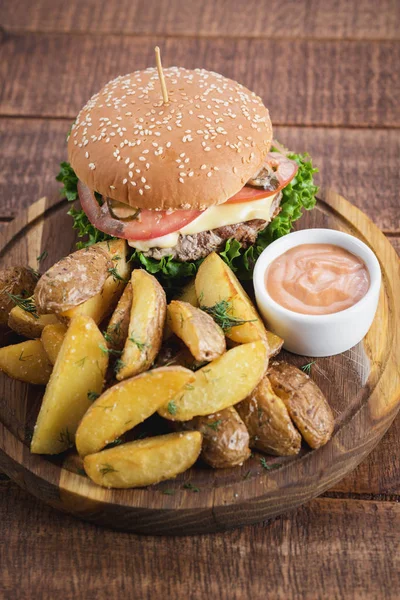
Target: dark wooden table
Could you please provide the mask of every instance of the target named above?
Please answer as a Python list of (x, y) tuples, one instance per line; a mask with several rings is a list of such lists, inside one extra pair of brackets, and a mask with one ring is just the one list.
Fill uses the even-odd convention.
[[(66, 155), (65, 136), (80, 106), (113, 76), (152, 65), (155, 44), (161, 45), (164, 64), (211, 68), (236, 79), (258, 92), (270, 109), (277, 138), (292, 149), (309, 151), (320, 169), (319, 184), (334, 188), (369, 215), (400, 251), (400, 106), (400, 3), (396, 0), (246, 0), (186, 0), (2, 0), (0, 4), (0, 126), (1, 130), (0, 227), (15, 217), (18, 211), (43, 195), (57, 201), (58, 185), (54, 179), (59, 163)], [(203, 598), (213, 596), (223, 599), (270, 598), (287, 600), (301, 598), (400, 598), (400, 422), (399, 417), (380, 444), (359, 468), (324, 496), (290, 514), (270, 522), (223, 534), (181, 538), (150, 538), (104, 530), (60, 514), (38, 503), (5, 477), (0, 475), (0, 596), (6, 598), (104, 598)]]

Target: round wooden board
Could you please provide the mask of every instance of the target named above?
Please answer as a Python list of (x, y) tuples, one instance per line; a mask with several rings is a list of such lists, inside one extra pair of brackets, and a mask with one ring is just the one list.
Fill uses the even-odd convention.
[[(240, 468), (214, 471), (199, 464), (175, 480), (144, 489), (119, 491), (100, 488), (84, 476), (78, 457), (72, 453), (55, 459), (29, 454), (29, 441), (39, 408), (43, 390), (0, 376), (0, 468), (24, 489), (54, 507), (95, 523), (145, 534), (197, 534), (217, 531), (257, 522), (276, 516), (309, 500), (332, 486), (362, 461), (380, 440), (394, 419), (400, 404), (400, 373), (398, 357), (400, 353), (400, 275), (397, 255), (385, 237), (363, 213), (335, 193), (327, 191), (311, 213), (306, 213), (298, 223), (298, 228), (323, 227), (343, 230), (359, 237), (373, 249), (381, 264), (383, 279), (380, 302), (374, 324), (363, 342), (342, 355), (316, 360), (311, 369), (311, 375), (325, 393), (335, 414), (336, 424), (334, 435), (327, 445), (316, 451), (303, 448), (301, 454), (294, 458), (267, 457), (267, 470), (260, 464), (260, 455), (256, 454)], [(75, 238), (65, 200), (52, 207), (42, 198), (2, 230), (0, 237), (0, 259), (2, 267), (19, 264), (37, 267), (37, 257), (45, 251), (49, 254), (39, 265), (42, 271), (74, 249)], [(310, 360), (283, 352), (280, 356), (300, 367)], [(7, 334), (1, 344), (11, 343), (13, 335)]]

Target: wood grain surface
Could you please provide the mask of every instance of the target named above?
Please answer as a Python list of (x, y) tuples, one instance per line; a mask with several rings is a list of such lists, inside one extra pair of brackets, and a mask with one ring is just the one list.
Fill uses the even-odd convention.
[(331, 598), (337, 600), (361, 599), (378, 600), (396, 600), (400, 582), (400, 503), (388, 501), (384, 502), (320, 498), (291, 513), (267, 523), (217, 535), (202, 535), (195, 538), (154, 538), (100, 529), (58, 513), (33, 499), (11, 482), (0, 480), (0, 519), (7, 529), (7, 542), (2, 551), (0, 588), (6, 598), (11, 597), (17, 600), (31, 598), (51, 599), (57, 597), (91, 600), (124, 596), (144, 600), (186, 598), (196, 600), (213, 597), (223, 600), (266, 599), (287, 600)]
[[(168, 61), (177, 57), (186, 64), (196, 64), (241, 77), (244, 83), (253, 84), (269, 105), (274, 123), (297, 126), (278, 129), (281, 140), (309, 150), (322, 168), (319, 179), (350, 199), (390, 234), (391, 244), (400, 252), (398, 132), (392, 130), (399, 124), (398, 40), (400, 36), (400, 4), (395, 0), (349, 2), (344, 0), (272, 0), (267, 3), (255, 0), (154, 1), (134, 0), (2, 0), (0, 6), (0, 150), (2, 168), (0, 174), (0, 221), (9, 220), (36, 198), (47, 195), (53, 203), (58, 196), (53, 176), (64, 150), (63, 137), (76, 110), (109, 76), (137, 68), (137, 60), (143, 61), (150, 35), (163, 47), (168, 40)], [(145, 538), (101, 529), (53, 512), (9, 481), (0, 481), (0, 519), (3, 526), (0, 547), (0, 596), (18, 598), (54, 598), (58, 592), (65, 598), (111, 598), (119, 594), (144, 598), (203, 598), (213, 594), (221, 598), (340, 598), (381, 599), (398, 597), (400, 567), (398, 561), (400, 478), (400, 418), (366, 460), (329, 493), (341, 499), (321, 499), (271, 523), (222, 534), (175, 540)], [(83, 39), (88, 36), (103, 39), (93, 45)], [(53, 115), (66, 117), (64, 122), (47, 119)], [(14, 120), (3, 115), (17, 115), (23, 118)]]
[(379, 7), (366, 0), (351, 2), (344, 0), (311, 0), (299, 2), (291, 0), (268, 0), (268, 3), (252, 0), (204, 0), (200, 3), (196, 0), (179, 1), (165, 0), (158, 2), (143, 0), (121, 0), (112, 3), (107, 0), (66, 1), (60, 0), (37, 0), (33, 3), (25, 0), (3, 0), (0, 6), (0, 21), (7, 30), (103, 34), (122, 33), (129, 35), (146, 34), (171, 35), (285, 38), (303, 38), (370, 39), (379, 40), (400, 39), (400, 9), (397, 0), (380, 0)]
[(158, 43), (162, 49), (164, 66), (178, 65), (190, 68), (202, 67), (217, 71), (246, 85), (260, 95), (270, 110), (275, 125), (327, 125), (353, 127), (400, 127), (398, 100), (400, 89), (400, 44), (394, 42), (285, 40), (220, 38), (130, 37), (116, 35), (98, 36), (5, 32), (0, 47), (1, 55), (0, 76), (4, 82), (0, 98), (0, 115), (62, 117), (73, 120), (81, 106), (113, 77), (150, 66), (154, 64), (154, 48)]

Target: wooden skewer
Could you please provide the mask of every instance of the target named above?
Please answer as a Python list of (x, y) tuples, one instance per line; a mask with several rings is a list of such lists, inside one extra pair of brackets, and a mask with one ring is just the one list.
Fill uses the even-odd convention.
[(167, 89), (163, 72), (159, 47), (157, 46), (155, 49), (156, 64), (160, 81), (162, 92), (163, 100), (164, 104), (168, 104), (169, 100)]

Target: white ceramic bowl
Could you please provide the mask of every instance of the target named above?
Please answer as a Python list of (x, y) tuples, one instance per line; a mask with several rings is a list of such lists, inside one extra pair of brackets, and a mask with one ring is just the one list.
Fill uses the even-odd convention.
[[(284, 348), (296, 354), (313, 357), (331, 356), (346, 351), (361, 341), (368, 331), (373, 321), (378, 304), (381, 282), (381, 272), (378, 260), (368, 246), (355, 237), (339, 231), (327, 229), (306, 229), (289, 234), (275, 241), (263, 251), (256, 263), (253, 276), (255, 294), (259, 310), (269, 329), (284, 339)], [(295, 312), (281, 306), (270, 297), (265, 287), (265, 272), (272, 261), (290, 249), (302, 244), (320, 244), (320, 243), (337, 245), (360, 257), (364, 262), (370, 274), (370, 286), (365, 296), (358, 302), (349, 308), (339, 312), (323, 315), (306, 315)]]

